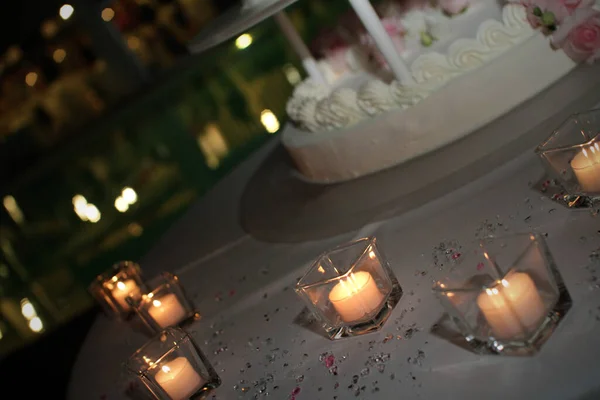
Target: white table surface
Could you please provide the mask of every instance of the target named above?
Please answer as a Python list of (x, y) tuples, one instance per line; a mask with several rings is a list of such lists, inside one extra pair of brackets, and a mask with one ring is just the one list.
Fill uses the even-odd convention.
[[(593, 281), (600, 273), (600, 261), (589, 258), (594, 250), (600, 250), (600, 216), (587, 211), (566, 210), (529, 188), (542, 176), (542, 169), (531, 148), (470, 183), (409, 211), (394, 213), (393, 206), (370, 222), (336, 232), (324, 237), (316, 232), (311, 240), (310, 230), (300, 235), (264, 235), (265, 225), (260, 234), (249, 234), (254, 228), (242, 225), (247, 186), (258, 167), (279, 144), (275, 139), (233, 172), (174, 225), (141, 262), (148, 279), (163, 270), (176, 271), (203, 317), (188, 329), (214, 365), (224, 383), (213, 394), (215, 399), (290, 399), (292, 391), (301, 389), (294, 399), (430, 399), (438, 397), (452, 399), (600, 399), (600, 280)], [(532, 230), (548, 234), (547, 241), (575, 304), (538, 355), (525, 358), (476, 355), (429, 332), (444, 312), (429, 290), (439, 271), (432, 258), (440, 241), (455, 240), (464, 246), (483, 233), (510, 233)], [(375, 234), (405, 293), (382, 331), (360, 337), (331, 341), (293, 322), (304, 307), (292, 288), (311, 261), (323, 251), (350, 239)], [(124, 391), (133, 378), (123, 372), (123, 362), (148, 339), (128, 325), (100, 317), (94, 324), (80, 352), (71, 376), (68, 399), (128, 399)], [(326, 352), (334, 353), (337, 376), (330, 373), (319, 356)], [(381, 373), (373, 359), (381, 354), (389, 355)], [(406, 338), (406, 329), (416, 328), (411, 338)], [(414, 363), (420, 349), (425, 357)], [(372, 360), (368, 375), (364, 366)], [(286, 219), (276, 222), (285, 228)]]

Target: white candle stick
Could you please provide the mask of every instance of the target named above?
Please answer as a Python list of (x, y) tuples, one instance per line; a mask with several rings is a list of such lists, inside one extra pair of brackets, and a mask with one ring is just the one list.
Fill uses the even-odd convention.
[(282, 32), (289, 42), (294, 50), (300, 58), (305, 69), (310, 78), (319, 83), (327, 84), (326, 80), (319, 68), (314, 58), (311, 54), (308, 48), (293, 25), (286, 13), (282, 11), (274, 15), (275, 20), (278, 24)]
[(391, 38), (387, 33), (379, 17), (368, 0), (348, 0), (369, 33), (372, 37), (395, 76), (402, 84), (407, 85), (415, 83), (409, 69), (401, 58), (394, 45)]

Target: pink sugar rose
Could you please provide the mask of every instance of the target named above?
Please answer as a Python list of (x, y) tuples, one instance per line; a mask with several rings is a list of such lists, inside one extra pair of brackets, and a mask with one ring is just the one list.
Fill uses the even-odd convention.
[(466, 9), (470, 5), (471, 1), (469, 0), (439, 0), (439, 5), (443, 11), (451, 15), (455, 15), (460, 13)]
[(565, 40), (562, 48), (569, 57), (576, 61), (585, 61), (592, 62), (600, 58), (600, 16), (596, 15), (571, 30)]
[(527, 10), (528, 19), (533, 27), (544, 27), (551, 31), (555, 30), (557, 26), (561, 24), (566, 18), (574, 13), (576, 9), (584, 8), (588, 8), (593, 4), (594, 0), (520, 0), (515, 2), (519, 2), (525, 6)]
[(389, 36), (399, 36), (404, 34), (405, 32), (400, 20), (397, 18), (392, 17), (382, 18), (381, 22)]

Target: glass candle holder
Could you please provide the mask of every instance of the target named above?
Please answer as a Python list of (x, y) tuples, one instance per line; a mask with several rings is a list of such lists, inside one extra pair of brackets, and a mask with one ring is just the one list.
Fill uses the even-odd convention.
[(131, 314), (133, 310), (127, 299), (130, 297), (138, 300), (146, 289), (141, 277), (141, 271), (139, 265), (130, 261), (124, 261), (113, 265), (111, 269), (100, 275), (90, 285), (89, 290), (92, 295), (102, 307), (107, 314), (121, 319), (127, 319)]
[(600, 109), (573, 115), (553, 132), (551, 136), (536, 149), (536, 153), (540, 156), (549, 176), (559, 181), (568, 194), (574, 195), (595, 197), (600, 196)]
[(296, 285), (295, 291), (306, 303), (331, 339), (364, 334), (381, 329), (401, 297), (402, 289), (384, 257), (378, 248), (375, 237), (361, 239), (345, 244), (325, 253), (318, 258)]
[(129, 298), (130, 302), (144, 323), (154, 332), (159, 332), (171, 326), (182, 326), (200, 318), (200, 315), (194, 309), (191, 302), (186, 295), (183, 288), (180, 284), (177, 275), (166, 272), (161, 275), (159, 280), (153, 286), (153, 290), (137, 299)]
[(479, 242), (477, 247), (461, 254), (450, 275), (437, 282), (432, 288), (450, 317), (472, 348), (478, 352), (496, 354), (530, 355), (538, 351), (571, 307), (571, 298), (543, 238), (535, 234), (520, 234), (504, 237), (489, 237)]
[(127, 368), (139, 378), (145, 387), (156, 399), (164, 400), (203, 399), (213, 389), (218, 387), (221, 382), (216, 372), (200, 349), (186, 332), (178, 328), (168, 328), (160, 333), (132, 355), (127, 363)]

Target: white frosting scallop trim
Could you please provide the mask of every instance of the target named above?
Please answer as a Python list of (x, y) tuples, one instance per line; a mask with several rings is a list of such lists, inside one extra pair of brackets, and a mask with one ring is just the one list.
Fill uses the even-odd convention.
[(298, 86), (287, 105), (288, 114), (299, 126), (311, 132), (319, 132), (340, 129), (353, 125), (360, 121), (394, 109), (406, 109), (416, 104), (453, 79), (482, 66), (506, 52), (512, 47), (528, 39), (536, 32), (529, 24), (524, 6), (517, 4), (508, 4), (503, 7), (502, 22), (490, 19), (485, 21), (479, 26), (476, 37), (471, 39), (460, 38), (451, 44), (446, 55), (434, 52), (421, 55), (411, 64), (411, 71), (416, 84), (407, 87), (394, 80), (390, 85), (376, 80), (365, 83), (358, 91), (347, 88), (337, 89), (330, 93), (327, 88), (307, 80)]
[(460, 38), (450, 45), (447, 55), (433, 52), (419, 56), (412, 64), (411, 71), (416, 82), (421, 83), (433, 80), (437, 83), (444, 83), (475, 68), (480, 67), (502, 54), (514, 46), (526, 40), (537, 32), (529, 25), (525, 8), (518, 4), (509, 4), (503, 7), (503, 21), (491, 20), (486, 20), (479, 26), (476, 38), (470, 39)]

